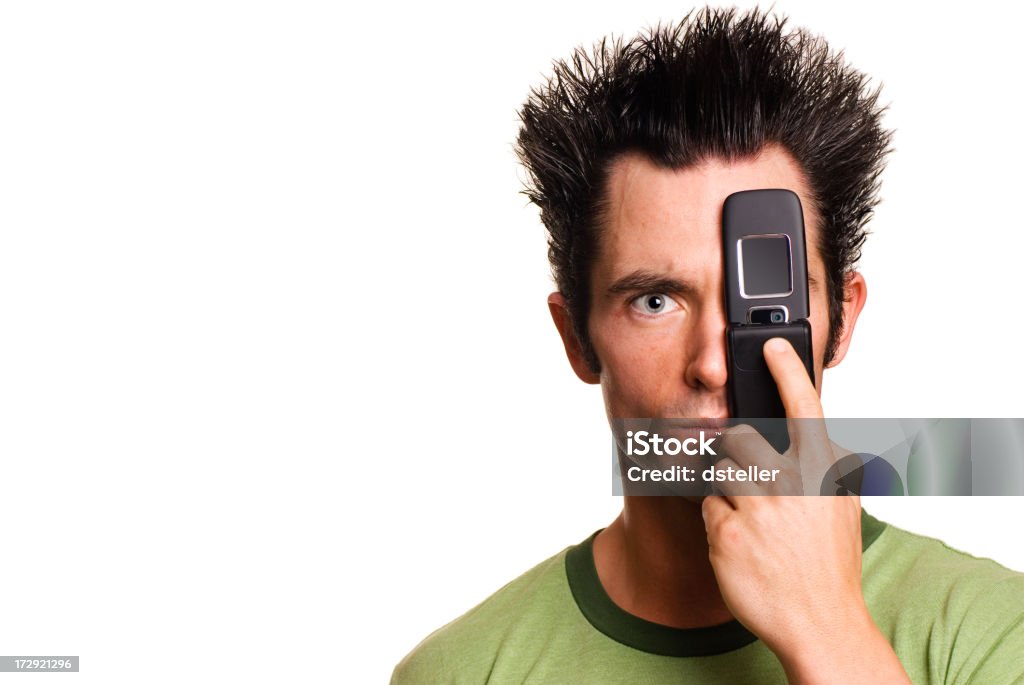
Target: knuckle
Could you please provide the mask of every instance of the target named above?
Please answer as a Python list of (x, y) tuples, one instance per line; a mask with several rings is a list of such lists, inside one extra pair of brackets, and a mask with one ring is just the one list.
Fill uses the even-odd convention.
[(727, 517), (718, 523), (717, 528), (717, 537), (722, 544), (730, 546), (738, 544), (742, 536), (742, 532), (737, 520), (733, 517)]
[(806, 399), (802, 399), (797, 402), (794, 408), (798, 415), (796, 418), (813, 418), (819, 415), (820, 413), (819, 405), (814, 400)]

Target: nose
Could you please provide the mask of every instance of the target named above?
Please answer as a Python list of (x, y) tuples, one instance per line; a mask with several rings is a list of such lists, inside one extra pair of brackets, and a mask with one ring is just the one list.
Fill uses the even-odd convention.
[(706, 302), (690, 320), (690, 328), (687, 332), (685, 347), (685, 366), (684, 379), (687, 386), (695, 390), (721, 394), (724, 402), (724, 392), (728, 378), (728, 366), (726, 354), (726, 339), (725, 332), (726, 324), (724, 308), (722, 302)]

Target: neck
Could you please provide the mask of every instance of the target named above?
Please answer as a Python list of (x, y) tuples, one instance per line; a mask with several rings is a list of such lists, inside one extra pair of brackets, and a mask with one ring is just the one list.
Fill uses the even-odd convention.
[(594, 543), (595, 564), (603, 587), (613, 602), (629, 613), (652, 622), (679, 628), (704, 627), (728, 622), (733, 618), (722, 599), (708, 555), (708, 545), (700, 502), (677, 497), (627, 497), (623, 511), (616, 520), (596, 537)]

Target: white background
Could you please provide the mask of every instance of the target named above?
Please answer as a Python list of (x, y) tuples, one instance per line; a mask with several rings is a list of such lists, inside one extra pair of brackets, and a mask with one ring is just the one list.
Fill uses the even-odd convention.
[[(0, 541), (0, 655), (80, 654), (82, 674), (32, 678), (112, 683), (201, 681), (382, 682), (417, 641), (537, 562), (610, 522), (622, 503), (610, 496), (608, 436), (599, 390), (573, 377), (545, 308), (549, 283), (542, 226), (523, 196), (512, 148), (519, 105), (555, 59), (579, 44), (682, 16), (677, 2), (553, 3), (546, 0), (500, 4), (376, 3), (356, 9), (311, 2), (6, 3), (0, 11)], [(846, 362), (826, 375), (824, 403), (831, 416), (1024, 416), (1019, 355), (1019, 257), (1022, 252), (1019, 21), (1011, 9), (974, 2), (968, 11), (912, 10), (890, 2), (779, 2), (775, 9), (827, 39), (883, 86), (896, 143), (863, 264), (871, 294)], [(1021, 498), (868, 501), (875, 516), (1024, 571)]]

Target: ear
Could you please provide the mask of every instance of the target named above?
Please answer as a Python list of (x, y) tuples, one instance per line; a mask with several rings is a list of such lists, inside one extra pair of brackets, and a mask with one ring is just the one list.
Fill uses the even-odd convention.
[(549, 294), (547, 301), (552, 318), (562, 340), (568, 360), (577, 376), (584, 382), (590, 384), (600, 384), (600, 377), (591, 370), (582, 351), (582, 346), (574, 331), (570, 313), (565, 299), (559, 292)]
[(847, 276), (844, 288), (843, 324), (835, 355), (828, 365), (830, 367), (837, 365), (843, 360), (849, 347), (857, 320), (867, 298), (867, 289), (865, 280), (861, 273), (854, 271)]

